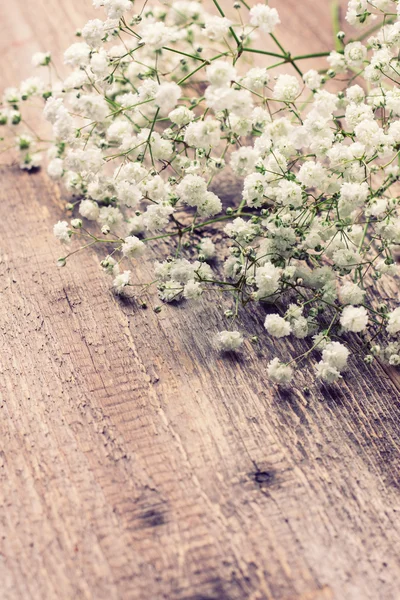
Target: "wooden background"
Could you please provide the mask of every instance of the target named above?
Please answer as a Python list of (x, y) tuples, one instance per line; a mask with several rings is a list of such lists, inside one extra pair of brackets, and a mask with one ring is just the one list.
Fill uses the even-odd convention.
[[(261, 333), (262, 341), (258, 347), (249, 345), (235, 358), (221, 359), (208, 343), (217, 330), (221, 312), (206, 303), (195, 309), (166, 306), (158, 316), (152, 309), (158, 298), (150, 297), (148, 310), (114, 298), (94, 252), (81, 255), (64, 270), (54, 266), (61, 249), (51, 235), (52, 224), (63, 217), (64, 198), (42, 173), (29, 175), (14, 168), (3, 168), (0, 192), (0, 330), (1, 334), (0, 509), (0, 600), (160, 600), (399, 600), (400, 594), (399, 384), (395, 374), (378, 366), (368, 370), (356, 359), (340, 387), (316, 388), (307, 397), (300, 391), (310, 376), (309, 371), (290, 392), (280, 392), (265, 379), (266, 362), (276, 353), (287, 359), (290, 351), (262, 336), (263, 310), (249, 314), (244, 326), (252, 333)], [(60, 52), (72, 41), (71, 33), (95, 14), (89, 0), (0, 0), (1, 83), (8, 86), (31, 74), (30, 55), (39, 49)], [(324, 50), (332, 46), (329, 0), (283, 0), (277, 3), (284, 24), (278, 35), (296, 53)], [(145, 263), (138, 268), (138, 279), (149, 280), (151, 267)], [(396, 295), (395, 283), (381, 290), (383, 298)]]

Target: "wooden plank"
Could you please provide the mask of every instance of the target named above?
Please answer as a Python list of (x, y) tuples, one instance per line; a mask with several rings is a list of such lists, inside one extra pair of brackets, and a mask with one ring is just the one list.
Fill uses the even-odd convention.
[[(235, 600), (398, 600), (400, 586), (399, 399), (394, 384), (378, 365), (368, 370), (356, 359), (341, 386), (317, 388), (307, 397), (301, 390), (312, 374), (309, 370), (299, 376), (298, 386), (285, 393), (268, 384), (265, 374), (266, 362), (278, 351), (284, 358), (303, 347), (299, 341), (291, 348), (268, 341), (262, 335), (263, 309), (249, 313), (244, 326), (262, 339), (260, 346), (249, 345), (236, 357), (220, 358), (210, 346), (210, 339), (218, 329), (221, 312), (206, 302), (195, 309), (166, 306), (158, 316), (150, 308), (159, 302), (151, 296), (149, 310), (143, 310), (133, 301), (116, 300), (98, 266), (99, 255), (88, 252), (62, 271), (54, 265), (60, 249), (51, 236), (52, 224), (62, 217), (63, 199), (42, 173), (31, 175), (4, 167), (0, 206), (1, 289), (0, 318), (1, 343), (0, 570), (2, 600), (102, 599)], [(69, 44), (71, 32), (94, 14), (89, 1), (18, 0), (0, 5), (3, 81), (8, 85), (30, 73), (28, 58), (33, 51), (50, 49), (57, 53)], [(329, 2), (286, 0), (278, 5), (284, 23), (281, 38), (298, 52), (329, 47)], [(150, 280), (150, 264), (144, 263), (137, 268), (138, 281)], [(382, 290), (382, 297), (393, 295), (391, 286)]]

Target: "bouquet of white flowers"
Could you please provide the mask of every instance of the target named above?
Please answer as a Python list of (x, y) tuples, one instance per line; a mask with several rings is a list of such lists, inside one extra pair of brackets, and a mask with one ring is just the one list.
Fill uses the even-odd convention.
[[(127, 294), (146, 285), (156, 285), (162, 302), (197, 301), (206, 289), (232, 295), (232, 309), (224, 312), (232, 327), (218, 334), (216, 343), (221, 352), (239, 349), (245, 337), (238, 329), (240, 307), (256, 302), (271, 303), (277, 311), (265, 318), (266, 336), (311, 338), (307, 352), (285, 364), (276, 357), (268, 365), (268, 374), (275, 383), (290, 382), (294, 366), (316, 349), (322, 356), (316, 368), (317, 376), (327, 383), (337, 381), (347, 366), (349, 333), (362, 335), (367, 364), (378, 358), (393, 365), (400, 364), (400, 308), (375, 302), (368, 289), (376, 280), (396, 273), (395, 255), (400, 243), (400, 228), (398, 182), (400, 178), (400, 3), (394, 0), (350, 0), (346, 17), (351, 26), (361, 27), (361, 33), (348, 41), (344, 33), (337, 30), (334, 51), (295, 56), (286, 51), (273, 33), (280, 20), (277, 10), (261, 3), (251, 7), (243, 0), (234, 4), (229, 15), (216, 0), (210, 13), (198, 1), (174, 0), (139, 6), (131, 0), (92, 0), (96, 8), (105, 8), (105, 19), (92, 19), (76, 34), (79, 39), (64, 52), (64, 63), (72, 68), (67, 78), (54, 82), (55, 71), (50, 53), (34, 54), (33, 65), (51, 71), (50, 82), (35, 76), (4, 92), (0, 123), (13, 126), (22, 169), (38, 167), (46, 141), (26, 128), (22, 113), (26, 102), (44, 100), (43, 118), (51, 124), (53, 140), (47, 144), (48, 175), (61, 182), (73, 197), (67, 208), (71, 218), (56, 223), (53, 234), (68, 248), (57, 263), (63, 267), (75, 253), (98, 244), (106, 250), (101, 266), (112, 278), (115, 294)], [(170, 256), (159, 255), (152, 284), (137, 281), (130, 263), (146, 254), (147, 246), (163, 238), (170, 244)], [(241, 188), (232, 204), (226, 207), (214, 184), (224, 171), (233, 173)], [(327, 57), (326, 69), (302, 71), (303, 60), (312, 57)], [(258, 48), (266, 35), (275, 43), (274, 52)], [(257, 67), (250, 61), (258, 56)]]

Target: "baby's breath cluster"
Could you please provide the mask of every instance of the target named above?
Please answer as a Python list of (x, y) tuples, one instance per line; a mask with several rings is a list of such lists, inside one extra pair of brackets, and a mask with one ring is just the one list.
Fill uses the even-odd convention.
[[(92, 246), (104, 247), (103, 270), (110, 275), (115, 294), (126, 294), (149, 284), (138, 279), (135, 266), (153, 243), (158, 253), (153, 282), (162, 302), (196, 302), (205, 292), (230, 294), (232, 305), (222, 316), (224, 326), (214, 342), (221, 352), (239, 350), (247, 336), (240, 326), (240, 307), (258, 303), (270, 304), (265, 321), (265, 337), (309, 339), (307, 352), (288, 361), (276, 356), (265, 369), (273, 383), (290, 383), (296, 366), (313, 351), (320, 353), (315, 376), (330, 384), (341, 378), (348, 365), (349, 349), (361, 350), (368, 364), (377, 358), (392, 365), (400, 365), (400, 308), (373, 300), (375, 281), (396, 273), (396, 255), (400, 242), (399, 188), (400, 170), (400, 3), (394, 0), (350, 0), (346, 17), (355, 32), (351, 40), (338, 30), (333, 51), (297, 56), (286, 51), (275, 35), (280, 18), (277, 10), (265, 4), (214, 2), (214, 10), (207, 10), (195, 0), (169, 0), (141, 5), (131, 0), (92, 0), (105, 14), (86, 23), (64, 55), (64, 62), (70, 69), (66, 79), (57, 78), (51, 55), (41, 51), (31, 59), (39, 74), (4, 92), (0, 123), (13, 129), (22, 169), (37, 168), (45, 150), (49, 177), (62, 183), (72, 196), (69, 217), (54, 225), (54, 235), (66, 248), (58, 264), (63, 267), (75, 253)], [(52, 126), (49, 144), (24, 122), (24, 105), (44, 101), (43, 118)], [(235, 175), (234, 199), (228, 207), (215, 184), (225, 170)], [(326, 56), (321, 70), (302, 70), (305, 59)], [(274, 45), (273, 50), (259, 49), (267, 36)]]

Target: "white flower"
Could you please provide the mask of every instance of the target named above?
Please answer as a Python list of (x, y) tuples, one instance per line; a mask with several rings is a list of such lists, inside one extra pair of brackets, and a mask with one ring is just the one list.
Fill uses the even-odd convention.
[(393, 311), (389, 314), (388, 325), (387, 323), (386, 329), (390, 335), (394, 335), (398, 333), (400, 330), (400, 306)]
[(349, 354), (348, 349), (342, 344), (338, 342), (330, 342), (324, 347), (322, 354), (322, 361), (328, 364), (333, 367), (339, 371), (343, 371), (346, 367)]
[(71, 231), (70, 231), (68, 223), (65, 221), (60, 221), (54, 225), (53, 230), (54, 235), (60, 242), (65, 243), (69, 243), (71, 240)]
[(115, 207), (111, 206), (105, 206), (100, 209), (99, 215), (99, 219), (101, 223), (110, 227), (120, 226), (123, 220), (123, 216), (119, 209)]
[(151, 231), (156, 231), (164, 228), (168, 224), (170, 215), (174, 212), (174, 208), (170, 205), (156, 204), (152, 204), (147, 207), (146, 211), (143, 215), (143, 223), (146, 228)]
[(68, 65), (75, 67), (81, 67), (85, 66), (89, 64), (90, 46), (84, 42), (78, 42), (71, 45), (64, 53), (64, 63)]
[(365, 93), (362, 87), (356, 84), (346, 89), (346, 97), (349, 101), (353, 103), (360, 104), (364, 101), (365, 97)]
[[(65, 244), (80, 234), (84, 248), (87, 232), (83, 220), (95, 221), (103, 242), (114, 240), (111, 253), (100, 264), (112, 277), (117, 294), (130, 285), (130, 271), (119, 271), (123, 258), (141, 257), (149, 241), (167, 238), (170, 256), (162, 255), (165, 244), (154, 243), (160, 261), (155, 268), (159, 297), (166, 302), (184, 299), (197, 300), (210, 285), (222, 288), (220, 278), (226, 279), (224, 290), (246, 301), (278, 303), (287, 311), (265, 317), (265, 336), (311, 338), (322, 355), (316, 375), (328, 383), (339, 380), (348, 362), (349, 350), (336, 340), (347, 332), (366, 332), (370, 312), (358, 271), (364, 264), (371, 284), (397, 272), (396, 254), (400, 240), (400, 214), (396, 184), (400, 176), (400, 89), (394, 76), (399, 65), (400, 19), (376, 19), (376, 15), (400, 14), (400, 0), (348, 0), (347, 20), (355, 26), (377, 21), (373, 33), (344, 45), (328, 55), (326, 70), (311, 69), (298, 76), (287, 62), (274, 72), (273, 65), (253, 66), (244, 59), (259, 37), (260, 44), (280, 22), (277, 10), (262, 0), (230, 20), (196, 0), (163, 0), (134, 11), (134, 0), (93, 0), (94, 6), (105, 8), (105, 14), (84, 24), (75, 43), (66, 49), (63, 60), (69, 68), (63, 81), (33, 76), (4, 91), (0, 113), (0, 123), (24, 170), (36, 167), (47, 145), (48, 176), (61, 182), (80, 214), (54, 225), (54, 236)], [(371, 319), (371, 336), (375, 338), (365, 362), (370, 363), (375, 356), (394, 366), (400, 363), (400, 308), (379, 308), (384, 327), (375, 327), (376, 319)], [(48, 142), (27, 134), (24, 106), (46, 100), (42, 116), (51, 124)], [(292, 379), (292, 360), (287, 365), (276, 358), (266, 368), (272, 381), (285, 384)], [(339, 314), (327, 333), (320, 309), (306, 303), (313, 297), (336, 307)], [(217, 337), (220, 349), (234, 349), (244, 342), (240, 332), (223, 331)], [(50, 53), (38, 52), (31, 58), (34, 66), (52, 66)], [(234, 62), (226, 48), (237, 38), (240, 43)], [(210, 265), (213, 257), (221, 274), (214, 273)], [(32, 122), (32, 131), (43, 129)], [(272, 95), (275, 108), (267, 104)], [(63, 267), (68, 255), (58, 261)]]
[(292, 331), (290, 323), (283, 318), (277, 314), (270, 314), (265, 318), (264, 326), (268, 333), (274, 337), (278, 338), (288, 336)]
[(4, 102), (12, 104), (16, 104), (21, 100), (20, 95), (18, 89), (14, 87), (9, 87), (4, 90), (3, 98)]
[(107, 72), (108, 62), (107, 52), (103, 49), (100, 48), (98, 52), (92, 54), (90, 61), (90, 67), (93, 73), (99, 77), (105, 76)]
[(186, 106), (179, 106), (171, 111), (168, 116), (172, 123), (174, 123), (180, 126), (185, 125), (192, 121), (195, 117), (194, 112), (189, 110)]
[(36, 52), (32, 57), (32, 65), (35, 67), (42, 66), (46, 66), (50, 63), (51, 59), (51, 55), (50, 52)]
[(220, 126), (219, 122), (213, 119), (206, 119), (203, 121), (192, 122), (187, 126), (184, 137), (184, 141), (190, 146), (197, 148), (203, 148), (204, 150), (208, 150), (218, 144), (220, 140)]
[(200, 283), (193, 280), (191, 280), (186, 283), (184, 287), (183, 294), (184, 298), (188, 299), (189, 300), (195, 300), (199, 299), (203, 292), (202, 288)]
[(271, 33), (274, 29), (280, 22), (279, 14), (276, 9), (263, 4), (257, 4), (251, 8), (250, 13), (250, 22), (252, 26), (258, 27), (265, 33)]
[(207, 185), (204, 179), (197, 175), (190, 175), (185, 176), (182, 180), (180, 184), (176, 188), (176, 192), (179, 197), (190, 206), (196, 206), (204, 201), (205, 195), (207, 192)]
[(365, 291), (355, 284), (351, 282), (346, 282), (339, 290), (339, 298), (342, 304), (350, 304), (355, 305), (362, 304), (364, 301)]
[(340, 199), (338, 205), (339, 214), (343, 217), (348, 216), (353, 210), (361, 206), (367, 198), (369, 194), (369, 188), (367, 182), (358, 183), (344, 182), (340, 189)]
[(223, 87), (227, 85), (232, 81), (236, 79), (237, 73), (235, 67), (226, 62), (221, 60), (218, 60), (211, 63), (211, 65), (207, 67), (206, 72), (208, 79), (213, 86), (218, 87)]
[(367, 50), (365, 46), (360, 42), (351, 42), (346, 45), (344, 54), (346, 62), (353, 67), (359, 67), (365, 60), (367, 56)]
[(297, 208), (302, 205), (303, 200), (301, 187), (295, 182), (282, 179), (275, 190), (276, 200), (281, 203), (285, 205), (289, 205)]
[(268, 364), (267, 371), (268, 375), (274, 383), (283, 384), (289, 383), (292, 379), (293, 375), (293, 370), (290, 366), (283, 363), (276, 357)]
[(318, 162), (310, 161), (306, 161), (301, 167), (297, 175), (298, 180), (306, 187), (323, 187), (327, 176), (327, 173), (324, 167)]
[(212, 240), (209, 238), (203, 238), (200, 243), (199, 246), (200, 252), (204, 257), (207, 260), (211, 259), (215, 256), (216, 252), (216, 247)]
[(43, 112), (44, 118), (50, 122), (50, 123), (54, 124), (59, 117), (64, 114), (68, 114), (66, 109), (63, 104), (63, 98), (56, 98), (52, 96), (47, 99)]
[(345, 71), (346, 69), (346, 61), (343, 54), (339, 53), (333, 50), (327, 58), (327, 61), (332, 69), (337, 73), (341, 73)]
[(136, 208), (142, 198), (142, 194), (139, 188), (136, 184), (131, 182), (127, 180), (122, 180), (116, 184), (116, 189), (118, 200), (125, 205), (132, 208)]
[(259, 157), (258, 152), (251, 147), (247, 146), (242, 146), (240, 149), (232, 153), (231, 158), (231, 167), (235, 174), (241, 177), (244, 177), (252, 172), (257, 162)]
[(258, 289), (257, 294), (258, 299), (266, 299), (274, 294), (278, 291), (281, 273), (281, 270), (274, 265), (270, 262), (266, 262), (262, 267), (257, 268), (255, 278), (256, 285)]
[(85, 218), (89, 220), (97, 220), (99, 216), (99, 207), (97, 203), (91, 200), (82, 200), (79, 206), (79, 213)]
[(333, 366), (326, 362), (322, 361), (317, 364), (316, 371), (317, 377), (328, 383), (332, 383), (338, 381), (341, 377), (340, 372)]
[(224, 228), (225, 233), (230, 237), (236, 240), (240, 243), (245, 243), (250, 239), (254, 238), (257, 230), (254, 224), (250, 220), (246, 221), (240, 217), (237, 217), (230, 223)]
[(150, 50), (158, 50), (167, 45), (171, 42), (174, 36), (174, 31), (170, 28), (166, 26), (164, 22), (158, 22), (154, 23), (146, 23), (141, 27), (140, 33), (142, 40)]
[(104, 34), (104, 22), (99, 19), (89, 20), (85, 25), (82, 30), (82, 36), (87, 44), (92, 47), (97, 47), (101, 45)]
[(304, 339), (302, 338), (308, 337), (307, 336), (309, 332), (309, 328), (307, 319), (302, 316), (298, 318), (291, 320), (290, 323), (293, 335), (299, 339)]
[(135, 215), (135, 216), (129, 219), (128, 222), (128, 229), (129, 233), (135, 235), (143, 233), (145, 230), (145, 226), (143, 222), (143, 215)]
[(366, 329), (368, 321), (368, 315), (367, 310), (363, 307), (356, 307), (351, 305), (345, 307), (342, 312), (340, 319), (340, 323), (345, 331), (358, 332), (364, 331)]
[(63, 160), (59, 158), (53, 158), (49, 163), (47, 168), (47, 172), (48, 174), (51, 178), (56, 180), (61, 178), (63, 173)]
[(132, 126), (128, 120), (124, 119), (115, 119), (107, 129), (106, 135), (108, 140), (116, 142), (122, 142), (123, 138), (128, 135), (132, 132)]
[(129, 236), (125, 238), (124, 242), (121, 247), (122, 254), (127, 257), (137, 258), (143, 255), (146, 247), (144, 243), (135, 236)]
[(172, 82), (167, 82), (162, 84), (158, 87), (157, 91), (154, 97), (154, 102), (156, 106), (160, 108), (160, 115), (163, 116), (168, 114), (176, 105), (178, 100), (181, 96), (182, 92), (180, 87), (176, 83)]
[(286, 102), (294, 102), (300, 93), (300, 86), (297, 77), (285, 74), (280, 74), (278, 77), (274, 87), (273, 94), (276, 99)]
[(270, 79), (270, 75), (267, 69), (259, 67), (254, 67), (248, 71), (244, 77), (240, 80), (243, 85), (248, 88), (255, 91), (259, 91), (263, 89), (269, 83)]
[(130, 9), (132, 5), (130, 0), (93, 0), (93, 5), (97, 8), (103, 5), (109, 18), (110, 19), (119, 19), (124, 13)]
[(44, 90), (44, 84), (43, 80), (39, 77), (31, 77), (21, 82), (20, 88), (21, 98), (25, 99), (31, 96), (39, 95), (43, 94)]
[(197, 211), (200, 216), (205, 217), (209, 217), (214, 216), (221, 212), (222, 208), (222, 203), (220, 199), (217, 195), (212, 192), (207, 192), (204, 197), (203, 201), (197, 205)]
[(113, 287), (116, 293), (121, 295), (124, 291), (124, 289), (130, 282), (131, 271), (127, 270), (122, 273), (117, 275), (113, 281)]
[(245, 178), (243, 191), (242, 195), (248, 206), (258, 207), (262, 205), (264, 198), (267, 194), (268, 186), (268, 181), (265, 175), (256, 172), (252, 173)]
[(172, 302), (181, 299), (183, 289), (181, 285), (173, 281), (168, 281), (159, 289), (158, 294), (161, 300), (165, 302)]
[(216, 336), (216, 342), (217, 348), (221, 351), (227, 352), (236, 350), (241, 346), (243, 342), (243, 338), (242, 334), (238, 331), (229, 331), (225, 330), (220, 332)]
[(214, 16), (207, 16), (205, 20), (205, 28), (204, 33), (210, 40), (215, 41), (220, 41), (227, 36), (229, 29), (232, 24), (230, 20), (224, 17)]
[(82, 220), (80, 219), (72, 219), (71, 222), (71, 227), (75, 228), (73, 229), (78, 229), (82, 227)]
[(322, 77), (316, 70), (312, 69), (303, 74), (303, 78), (304, 82), (307, 87), (312, 90), (316, 90), (320, 88), (322, 83)]

